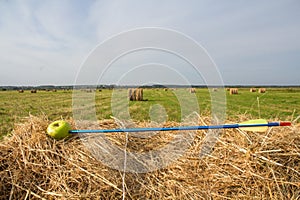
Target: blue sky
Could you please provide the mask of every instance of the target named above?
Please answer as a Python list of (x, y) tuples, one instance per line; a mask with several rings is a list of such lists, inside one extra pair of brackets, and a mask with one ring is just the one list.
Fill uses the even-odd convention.
[[(264, 85), (268, 84), (287, 85), (300, 85), (300, 0), (262, 0), (244, 1), (236, 0), (224, 1), (218, 0), (170, 1), (140, 1), (136, 0), (120, 1), (79, 1), (74, 0), (14, 1), (1, 0), (0, 5), (0, 85), (70, 85), (74, 84), (79, 69), (92, 50), (98, 45), (112, 36), (128, 30), (144, 27), (157, 27), (175, 30), (192, 38), (204, 47), (217, 66), (225, 84), (249, 84)], [(188, 70), (183, 69), (185, 75), (189, 78)], [(194, 79), (193, 84), (198, 84)], [(142, 73), (142, 69), (137, 73)]]

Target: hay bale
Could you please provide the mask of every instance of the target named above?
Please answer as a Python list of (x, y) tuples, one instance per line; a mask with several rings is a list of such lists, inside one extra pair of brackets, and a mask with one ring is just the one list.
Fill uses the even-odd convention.
[(190, 93), (196, 93), (196, 89), (195, 88), (191, 88), (189, 89)]
[(250, 88), (250, 92), (256, 92), (256, 88)]
[[(199, 158), (199, 153), (205, 146), (203, 139), (205, 135), (205, 131), (196, 131), (196, 136), (193, 143), (184, 155), (168, 167), (151, 172), (139, 174), (135, 173), (126, 173), (123, 183), (122, 172), (108, 167), (94, 157), (77, 136), (63, 141), (57, 141), (45, 136), (45, 129), (49, 123), (46, 119), (35, 117), (30, 117), (22, 124), (16, 126), (11, 136), (3, 139), (0, 144), (0, 199), (122, 199), (123, 195), (127, 195), (125, 199), (271, 199), (296, 199), (300, 194), (300, 153), (299, 149), (300, 143), (300, 124), (290, 127), (276, 127), (265, 133), (248, 133), (240, 130), (230, 129), (224, 130), (209, 156)], [(160, 132), (149, 139), (130, 137), (127, 141), (125, 133), (108, 134), (108, 138), (122, 149), (127, 142), (127, 150), (133, 152), (147, 152), (154, 149), (158, 149), (167, 144), (178, 135), (178, 132)], [(99, 122), (102, 128), (114, 128), (118, 127), (112, 119)], [(164, 126), (177, 126), (180, 124), (173, 122), (168, 122)], [(139, 122), (137, 126), (142, 127), (149, 126), (146, 122)], [(209, 124), (209, 118), (202, 118), (203, 122)], [(79, 128), (91, 128), (92, 125), (88, 125)], [(92, 135), (85, 138), (93, 138)], [(233, 123), (229, 121), (225, 123)]]
[(139, 88), (141, 89), (138, 89), (137, 97), (137, 101), (143, 101), (143, 89)]
[(24, 93), (24, 90), (18, 90), (18, 93)]
[(31, 93), (37, 93), (37, 90), (31, 90)]
[[(50, 121), (34, 117), (30, 117), (29, 121), (16, 127), (11, 137), (6, 137), (0, 144), (0, 199), (29, 199), (33, 198), (56, 199), (62, 199), (71, 198), (75, 199), (88, 197), (91, 198), (103, 197), (105, 199), (112, 196), (120, 196), (120, 186), (117, 182), (121, 181), (117, 171), (112, 170), (108, 173), (104, 172), (108, 170), (104, 165), (99, 165), (99, 161), (91, 157), (90, 154), (78, 138), (74, 137), (66, 141), (56, 141), (46, 136), (45, 131)], [(101, 192), (97, 192), (93, 187), (101, 188)]]
[(259, 88), (258, 92), (261, 93), (265, 93), (266, 92), (266, 88)]
[(134, 95), (135, 97), (134, 93), (133, 95), (134, 89), (130, 88), (129, 90), (128, 88), (128, 97), (130, 101), (133, 101), (134, 99)]
[(213, 92), (217, 92), (218, 90), (218, 88), (213, 88), (212, 90)]
[(131, 88), (129, 89), (128, 90), (128, 97), (130, 101), (143, 101), (143, 89), (141, 88)]
[(230, 92), (229, 90), (231, 96), (232, 95), (238, 94), (238, 89), (236, 88), (230, 88)]

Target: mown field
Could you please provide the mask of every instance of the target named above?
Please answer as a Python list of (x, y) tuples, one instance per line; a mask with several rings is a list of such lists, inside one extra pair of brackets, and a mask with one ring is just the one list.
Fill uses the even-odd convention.
[[(59, 91), (55, 92), (40, 91), (31, 94), (29, 90), (19, 94), (18, 91), (0, 91), (0, 134), (5, 134), (10, 133), (13, 128), (15, 123), (20, 123), (22, 120), (30, 115), (39, 116), (45, 116), (50, 120), (54, 120), (62, 118), (68, 119), (73, 117), (72, 108), (72, 91)], [(232, 120), (239, 120), (241, 115), (245, 116), (250, 119), (260, 118), (284, 120), (290, 120), (299, 123), (300, 107), (300, 88), (267, 88), (267, 92), (261, 94), (257, 92), (253, 93), (249, 93), (249, 88), (239, 88), (239, 95), (230, 95), (226, 90), (226, 118)], [(129, 112), (132, 119), (142, 121), (150, 119), (149, 110), (152, 105), (159, 105), (164, 107), (168, 121), (181, 121), (181, 111), (180, 104), (174, 94), (174, 91), (170, 89), (166, 91), (163, 89), (144, 89), (144, 101), (135, 101), (129, 102)], [(97, 90), (95, 94), (96, 112), (98, 119), (106, 119), (112, 117), (111, 102), (111, 97), (113, 90), (104, 89), (101, 91)], [(211, 98), (208, 89), (196, 89), (196, 94), (200, 108), (199, 112), (203, 117), (211, 114)], [(187, 90), (185, 89), (176, 89), (179, 90)]]

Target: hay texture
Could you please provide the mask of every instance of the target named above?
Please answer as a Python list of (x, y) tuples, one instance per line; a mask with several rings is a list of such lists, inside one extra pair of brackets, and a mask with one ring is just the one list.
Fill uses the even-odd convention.
[[(198, 157), (206, 144), (203, 141), (206, 131), (197, 131), (193, 142), (190, 147), (182, 157), (168, 167), (146, 173), (125, 173), (109, 168), (93, 157), (77, 136), (61, 141), (56, 141), (46, 136), (45, 131), (50, 121), (33, 117), (29, 117), (24, 123), (16, 126), (10, 137), (5, 137), (0, 143), (0, 199), (123, 199), (173, 199), (299, 199), (300, 195), (300, 128), (299, 124), (288, 127), (282, 127), (270, 128), (266, 133), (246, 132), (236, 129), (222, 131), (211, 153), (205, 156)], [(128, 151), (146, 151), (167, 144), (178, 133), (174, 132), (162, 132), (149, 138), (142, 138), (126, 137), (121, 133), (112, 135), (110, 139), (120, 146), (124, 145), (126, 138)], [(113, 128), (117, 126), (112, 120), (99, 121), (102, 128)], [(204, 124), (209, 123), (209, 119), (201, 119), (199, 123)], [(175, 126), (177, 123), (169, 122), (165, 126)], [(147, 123), (140, 123), (139, 126), (147, 126)]]

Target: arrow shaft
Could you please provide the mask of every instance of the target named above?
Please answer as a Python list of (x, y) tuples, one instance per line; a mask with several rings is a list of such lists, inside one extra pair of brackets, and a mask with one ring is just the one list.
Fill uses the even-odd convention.
[(290, 122), (268, 122), (270, 123), (262, 124), (228, 124), (220, 125), (200, 126), (189, 126), (169, 127), (162, 127), (142, 128), (132, 128), (118, 129), (114, 129), (84, 130), (71, 130), (68, 132), (72, 134), (85, 133), (105, 133), (124, 132), (139, 132), (160, 131), (169, 131), (190, 130), (197, 130), (218, 129), (224, 129), (237, 128), (250, 127), (254, 127), (269, 126), (267, 127), (276, 126), (287, 126), (291, 125)]

